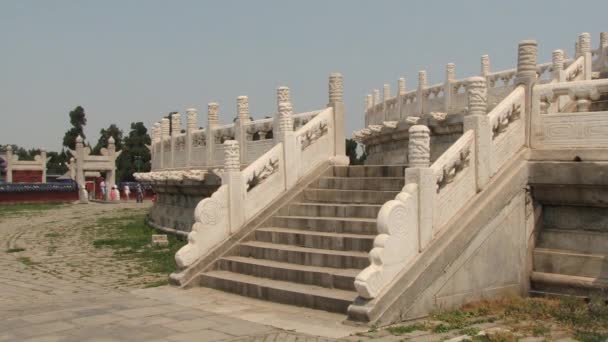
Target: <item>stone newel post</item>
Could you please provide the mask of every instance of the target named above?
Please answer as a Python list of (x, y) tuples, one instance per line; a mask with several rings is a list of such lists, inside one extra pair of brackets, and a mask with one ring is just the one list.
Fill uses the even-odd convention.
[(419, 203), (418, 207), (419, 245), (419, 251), (422, 251), (432, 239), (433, 235), (433, 211), (436, 192), (436, 180), (430, 165), (430, 132), (429, 128), (423, 125), (415, 125), (409, 128), (408, 157), (408, 167), (405, 171), (405, 184), (415, 183), (418, 184), (418, 195)]
[(296, 148), (296, 138), (293, 129), (293, 111), (291, 103), (289, 100), (289, 88), (285, 87), (279, 87), (277, 91), (278, 123), (278, 141), (283, 144), (283, 158), (285, 165), (285, 188), (289, 189), (297, 183), (299, 167), (299, 154)]
[(417, 100), (416, 98), (417, 104), (417, 112), (418, 116), (422, 116), (424, 113), (425, 107), (424, 100), (424, 91), (426, 87), (427, 89), (427, 76), (426, 71), (423, 70), (418, 72), (418, 85)]
[(176, 167), (175, 159), (177, 144), (177, 137), (181, 132), (181, 115), (178, 113), (173, 113), (171, 116), (171, 167), (174, 168)]
[(446, 66), (446, 80), (444, 84), (444, 91), (443, 89), (444, 97), (444, 109), (446, 113), (449, 113), (451, 109), (451, 106), (453, 91), (452, 83), (455, 79), (455, 63), (448, 63)]
[(591, 37), (589, 33), (585, 32), (580, 34), (578, 38), (579, 38), (578, 43), (580, 53), (584, 58), (584, 70), (583, 72), (585, 80), (591, 80), (592, 76), (592, 62), (591, 41)]
[(333, 107), (334, 117), (334, 156), (331, 162), (336, 165), (347, 165), (351, 162), (346, 155), (345, 146), (345, 108), (343, 100), (343, 76), (339, 73), (332, 73), (329, 77), (329, 100), (328, 107)]
[(599, 59), (600, 67), (600, 72), (604, 72), (608, 71), (608, 32), (601, 32), (600, 35)]
[(170, 141), (167, 139), (170, 139), (169, 135), (170, 131), (170, 123), (169, 119), (165, 118), (164, 118), (162, 120), (161, 118), (161, 123), (160, 146), (161, 146), (160, 153), (160, 169), (162, 169), (170, 167), (170, 165), (166, 165), (165, 160), (165, 156), (164, 158), (165, 153), (170, 153), (170, 151), (165, 151), (165, 141)]
[(563, 50), (558, 49), (553, 51), (552, 54), (553, 79), (559, 81), (557, 82), (562, 82), (563, 80), (563, 71), (564, 55)]
[(206, 131), (206, 147), (207, 151), (206, 162), (207, 160), (206, 166), (215, 166), (215, 163), (214, 159), (215, 155), (215, 143), (216, 143), (214, 130), (218, 126), (219, 122), (219, 104), (214, 102), (208, 104), (208, 121)]
[(250, 121), (248, 97), (246, 96), (237, 96), (237, 119), (235, 123), (235, 138), (239, 143), (240, 148), (240, 152), (241, 164), (245, 164), (247, 154), (246, 150), (247, 144), (247, 134), (245, 124)]
[(401, 96), (405, 95), (406, 91), (406, 82), (405, 78), (399, 78), (398, 83), (398, 95)]
[(483, 77), (472, 77), (467, 80), (468, 109), (470, 109), (464, 119), (463, 126), (463, 131), (474, 130), (475, 140), (475, 163), (477, 190), (478, 192), (484, 189), (488, 182), (491, 176), (490, 158), (491, 136), (491, 131), (487, 114), (487, 94), (486, 79)]
[(244, 211), (243, 207), (245, 187), (242, 180), (240, 167), (241, 163), (240, 164), (239, 142), (234, 140), (228, 140), (224, 142), (224, 151), (225, 155), (224, 162), (224, 173), (222, 177), (222, 183), (228, 185), (228, 194), (229, 192), (228, 206), (230, 221), (230, 232), (233, 233), (237, 231), (244, 221)]
[(481, 56), (481, 74), (483, 77), (487, 77), (490, 72), (490, 62), (489, 55), (486, 54)]
[(191, 167), (192, 149), (192, 135), (193, 131), (197, 129), (197, 118), (198, 114), (197, 110), (193, 108), (186, 109), (187, 117), (186, 135), (185, 146), (185, 167)]
[(537, 78), (537, 73), (536, 69), (537, 63), (537, 42), (534, 40), (525, 40), (520, 42), (518, 47), (517, 72), (515, 80), (515, 85), (523, 85), (526, 87), (525, 94), (525, 108), (524, 112), (526, 125), (525, 132), (526, 130), (526, 145), (530, 147), (531, 127), (531, 116), (530, 116), (532, 104), (531, 102), (532, 96), (532, 88)]
[(13, 169), (12, 165), (13, 163), (13, 159), (12, 146), (8, 144), (6, 152), (6, 182), (8, 183), (12, 183), (13, 179), (12, 174)]

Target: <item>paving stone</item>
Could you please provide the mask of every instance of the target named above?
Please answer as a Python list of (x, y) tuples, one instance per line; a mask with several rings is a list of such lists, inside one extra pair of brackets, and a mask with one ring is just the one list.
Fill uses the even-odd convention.
[(183, 321), (179, 321), (175, 323), (164, 324), (162, 325), (170, 329), (181, 332), (188, 332), (207, 329), (210, 328), (218, 329), (222, 324), (210, 319), (202, 318), (197, 318), (195, 319)]
[(55, 322), (47, 323), (27, 326), (20, 328), (14, 331), (18, 336), (31, 337), (41, 335), (50, 334), (62, 331), (71, 329), (75, 327), (75, 325), (66, 322), (60, 321)]
[(167, 339), (171, 341), (179, 342), (204, 341), (229, 341), (235, 337), (224, 333), (212, 330), (207, 329), (205, 330), (200, 330), (192, 332), (184, 333), (173, 335), (168, 336)]
[(102, 315), (89, 316), (77, 318), (72, 320), (71, 322), (78, 325), (94, 326), (95, 325), (102, 325), (118, 321), (124, 320), (124, 317), (118, 315), (112, 314), (100, 314)]

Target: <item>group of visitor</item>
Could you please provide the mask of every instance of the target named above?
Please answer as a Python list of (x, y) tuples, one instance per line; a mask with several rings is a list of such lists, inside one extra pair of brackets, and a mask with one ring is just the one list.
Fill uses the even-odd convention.
[[(120, 192), (118, 189), (117, 185), (112, 185), (112, 187), (108, 192), (108, 187), (106, 184), (105, 180), (101, 177), (100, 187), (103, 200), (118, 201), (120, 200)], [(136, 203), (143, 203), (144, 190), (139, 182), (135, 188), (136, 199)], [(126, 183), (123, 187), (123, 192), (126, 198), (125, 198), (128, 202), (130, 199), (131, 190)]]

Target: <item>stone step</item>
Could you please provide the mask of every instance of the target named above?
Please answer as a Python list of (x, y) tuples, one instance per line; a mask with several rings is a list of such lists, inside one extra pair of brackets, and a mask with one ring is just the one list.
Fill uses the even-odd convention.
[(342, 217), (365, 218), (376, 219), (381, 206), (380, 204), (334, 204), (326, 203), (322, 204), (314, 203), (293, 203), (280, 209), (278, 214), (282, 216), (301, 216), (324, 217)]
[(538, 272), (534, 271), (531, 275), (531, 282), (532, 290), (538, 292), (542, 292), (572, 296), (580, 296), (589, 297), (595, 294), (601, 294), (608, 289), (608, 279), (602, 279), (586, 277), (581, 277), (559, 274)]
[(327, 189), (309, 188), (303, 191), (302, 197), (304, 202), (325, 203), (338, 203), (349, 204), (353, 203), (364, 204), (383, 204), (390, 200), (395, 199), (396, 195), (399, 194), (399, 191), (382, 191), (360, 190), (343, 190)]
[(352, 166), (335, 166), (325, 175), (337, 177), (404, 177), (406, 165), (354, 165)]
[(582, 253), (593, 253), (597, 254), (608, 253), (608, 234), (606, 233), (580, 230), (552, 229), (543, 228), (540, 233), (536, 246), (542, 248), (565, 250)]
[(236, 256), (229, 256), (219, 260), (218, 265), (218, 269), (227, 271), (276, 280), (319, 286), (327, 288), (334, 288), (351, 291), (355, 291), (354, 282), (355, 277), (362, 270), (354, 269), (338, 269), (334, 268), (310, 266), (259, 259)]
[(561, 205), (543, 205), (543, 226), (552, 229), (586, 230), (604, 232), (608, 233), (608, 208), (604, 207), (581, 206)]
[(212, 271), (201, 274), (201, 284), (206, 286), (225, 291), (254, 298), (292, 305), (301, 306), (333, 312), (345, 313), (349, 305), (354, 301), (357, 296), (357, 292), (334, 289), (330, 289), (318, 286), (294, 283), (269, 279), (234, 273), (226, 271)]
[(535, 184), (532, 187), (535, 200), (545, 205), (577, 205), (604, 206), (604, 207), (608, 206), (608, 187), (599, 185), (564, 184), (554, 185)]
[(252, 257), (258, 259), (262, 259), (305, 265), (323, 267), (339, 268), (343, 269), (347, 268), (362, 269), (369, 265), (368, 253), (355, 251), (339, 251), (319, 249), (255, 241), (241, 242), (237, 247), (237, 255), (244, 257)]
[(367, 235), (378, 235), (377, 228), (376, 219), (345, 217), (322, 217), (300, 216), (275, 216), (269, 220), (269, 226), (305, 230), (334, 233), (360, 234)]
[(534, 271), (546, 273), (554, 273), (581, 277), (600, 278), (608, 278), (608, 259), (605, 255), (599, 254), (586, 254), (563, 250), (539, 248), (535, 248), (534, 253)]
[(267, 242), (278, 244), (291, 245), (303, 247), (333, 250), (369, 252), (373, 247), (373, 242), (376, 235), (365, 235), (357, 234), (337, 233), (321, 232), (288, 228), (268, 227), (270, 228), (258, 228), (254, 234), (256, 241)]
[(312, 188), (328, 189), (349, 190), (369, 190), (392, 191), (399, 191), (403, 188), (405, 180), (404, 177), (321, 177), (315, 181), (309, 186)]

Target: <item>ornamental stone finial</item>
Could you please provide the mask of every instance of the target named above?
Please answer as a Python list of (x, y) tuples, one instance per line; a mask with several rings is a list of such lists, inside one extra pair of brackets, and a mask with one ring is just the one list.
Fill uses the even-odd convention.
[(484, 77), (472, 77), (467, 80), (468, 108), (468, 115), (485, 115), (487, 112), (487, 94), (486, 81)]
[(343, 76), (339, 73), (331, 73), (329, 77), (329, 103), (339, 102), (343, 102)]
[(427, 87), (427, 74), (425, 70), (422, 70), (418, 72), (418, 86), (420, 89), (423, 88)]
[(219, 124), (219, 113), (218, 115), (219, 109), (219, 104), (215, 102), (210, 102), (212, 103), (208, 103), (208, 125), (210, 126), (214, 126)]
[(450, 81), (455, 79), (455, 64), (453, 63), (448, 63), (446, 66), (446, 79)]
[(390, 85), (388, 84), (384, 84), (383, 89), (383, 100), (386, 101), (389, 99), (390, 99)]
[(282, 102), (290, 102), (290, 90), (289, 88), (285, 86), (282, 86), (277, 88), (277, 105)]
[(167, 118), (162, 118), (161, 121), (161, 139), (166, 137), (170, 135), (170, 120)]
[[(78, 144), (82, 144), (83, 143), (83, 139), (82, 136), (78, 135), (76, 139), (76, 143)], [(9, 146), (10, 148), (10, 145)]]
[(237, 111), (238, 119), (243, 122), (245, 122), (249, 120), (249, 110), (248, 97), (246, 96), (241, 96), (237, 97)]
[(406, 91), (406, 83), (405, 78), (399, 78), (398, 83), (398, 95), (400, 96), (405, 95)]
[(380, 93), (378, 89), (374, 89), (373, 92), (373, 105), (376, 105), (380, 103)]
[(110, 145), (114, 145), (115, 143), (115, 138), (114, 140), (113, 136), (110, 136), (108, 140), (108, 144)]
[(190, 108), (186, 110), (187, 116), (187, 131), (191, 131), (196, 130), (197, 124), (197, 119), (198, 113), (197, 109), (193, 108)]
[(490, 62), (489, 55), (486, 54), (481, 56), (481, 75), (483, 76), (487, 76), (490, 72)]
[(559, 49), (558, 50), (554, 50), (552, 53), (552, 58), (553, 72), (555, 73), (559, 71), (563, 70), (564, 54), (563, 50)]
[(429, 167), (430, 163), (430, 132), (429, 128), (423, 125), (414, 125), (409, 128), (408, 157), (408, 167), (412, 168), (419, 167)]
[(517, 76), (517, 82), (519, 83), (523, 81), (532, 81), (536, 79), (537, 69), (536, 71), (537, 61), (537, 49), (538, 45), (535, 40), (524, 40), (519, 43), (518, 48)]
[(181, 115), (178, 113), (173, 113), (171, 116), (171, 133), (172, 135), (176, 135), (181, 133)]
[(290, 102), (280, 102), (278, 106), (279, 116), (279, 128), (281, 132), (287, 132), (293, 130), (293, 122), (292, 117), (293, 111), (292, 106)]
[(591, 52), (591, 37), (589, 33), (585, 32), (580, 34), (578, 38), (579, 38), (578, 42), (579, 48), (580, 53), (582, 54)]
[(234, 140), (228, 140), (224, 142), (224, 146), (225, 158), (224, 165), (225, 171), (240, 171), (240, 156), (239, 145), (238, 141)]

